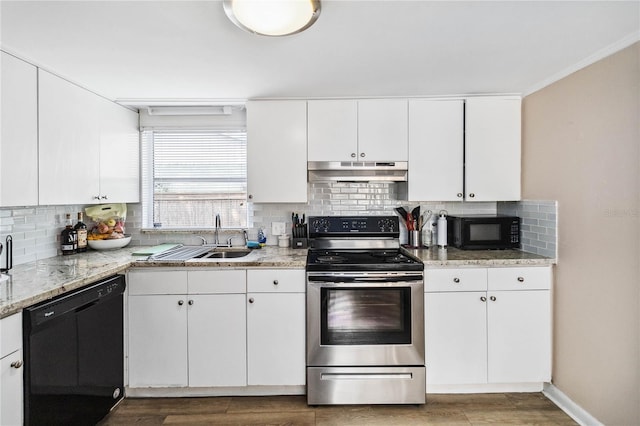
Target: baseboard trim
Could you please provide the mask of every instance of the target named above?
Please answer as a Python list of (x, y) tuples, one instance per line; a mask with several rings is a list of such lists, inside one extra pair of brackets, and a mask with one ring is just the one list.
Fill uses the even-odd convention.
[(585, 426), (603, 426), (603, 424), (580, 406), (573, 401), (565, 394), (551, 383), (544, 383), (543, 393), (547, 398), (553, 402), (568, 415), (579, 424)]
[(135, 398), (142, 397), (180, 397), (235, 396), (261, 396), (284, 395), (306, 395), (306, 386), (301, 385), (299, 386), (253, 386), (231, 387), (205, 387), (199, 388), (195, 387), (168, 387), (146, 388), (133, 388), (127, 387), (125, 391), (126, 396)]
[(543, 389), (543, 382), (532, 382), (530, 383), (515, 383), (465, 384), (448, 385), (436, 384), (427, 384), (426, 390), (428, 394), (450, 394), (484, 393), (527, 392), (541, 392)]

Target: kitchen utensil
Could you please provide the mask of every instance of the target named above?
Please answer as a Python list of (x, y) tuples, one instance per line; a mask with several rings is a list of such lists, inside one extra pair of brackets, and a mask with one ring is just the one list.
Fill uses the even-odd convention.
[[(0, 272), (7, 272), (12, 269), (13, 263), (13, 248), (12, 235), (7, 235), (5, 245), (4, 251), (5, 249), (5, 267), (0, 270)], [(0, 244), (0, 255), (2, 252), (2, 244)]]
[(412, 216), (415, 222), (417, 222), (420, 216), (420, 206), (416, 206), (412, 211)]
[(422, 230), (422, 228), (425, 224), (429, 224), (431, 220), (433, 213), (431, 210), (427, 210), (427, 212), (422, 215), (422, 224), (420, 230)]
[(403, 220), (404, 221), (406, 221), (407, 215), (408, 214), (406, 210), (402, 207), (398, 207), (394, 209), (400, 216)]

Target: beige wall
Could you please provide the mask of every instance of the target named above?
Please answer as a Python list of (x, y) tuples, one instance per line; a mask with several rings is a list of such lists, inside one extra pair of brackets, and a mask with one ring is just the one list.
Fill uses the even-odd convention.
[(558, 199), (558, 255), (554, 299), (553, 383), (570, 398), (600, 421), (609, 425), (640, 423), (640, 60), (639, 42), (524, 98), (523, 107), (523, 199)]

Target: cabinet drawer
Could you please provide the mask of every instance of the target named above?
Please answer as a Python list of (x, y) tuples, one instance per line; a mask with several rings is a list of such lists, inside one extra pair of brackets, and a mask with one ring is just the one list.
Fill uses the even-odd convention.
[(247, 270), (247, 292), (297, 292), (304, 293), (306, 280), (304, 269), (297, 270), (277, 269), (260, 269), (258, 270)]
[(487, 268), (453, 269), (431, 269), (427, 268), (425, 271), (425, 292), (458, 291), (487, 291)]
[(0, 358), (5, 357), (5, 356), (22, 348), (22, 313), (17, 313), (0, 320)]
[(232, 293), (230, 294), (246, 293), (246, 270), (218, 270), (214, 271), (188, 271), (188, 294), (211, 294)]
[(128, 287), (129, 295), (142, 295), (165, 294), (187, 294), (187, 271), (168, 271), (156, 270), (152, 271), (139, 270), (128, 272)]
[(521, 290), (544, 289), (550, 289), (551, 285), (551, 267), (517, 267), (515, 268), (490, 268), (488, 271), (488, 290)]

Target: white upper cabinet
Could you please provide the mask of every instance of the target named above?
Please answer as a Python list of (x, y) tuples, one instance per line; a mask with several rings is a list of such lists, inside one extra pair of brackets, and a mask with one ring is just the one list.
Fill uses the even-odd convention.
[(85, 204), (105, 202), (139, 202), (139, 147), (138, 114), (128, 110), (45, 71), (39, 70), (39, 204)]
[(354, 100), (319, 100), (315, 101), (308, 101), (308, 161), (356, 161), (358, 153), (358, 119), (358, 102)]
[(507, 201), (520, 199), (521, 167), (521, 100), (517, 98), (485, 97), (467, 99), (465, 105), (465, 198), (470, 201)]
[(1, 51), (1, 104), (0, 175), (0, 207), (37, 205), (38, 201), (38, 124), (37, 91), (37, 71), (36, 67)]
[(249, 101), (247, 105), (247, 166), (248, 198), (254, 202), (282, 202), (286, 203), (307, 202), (307, 108), (306, 101)]
[(388, 162), (408, 160), (408, 108), (406, 99), (369, 99), (365, 100), (320, 100), (308, 101), (308, 151), (308, 161), (369, 161)]
[(461, 201), (463, 197), (464, 151), (464, 100), (434, 100), (420, 99), (409, 101), (409, 152), (408, 175), (408, 199), (412, 201)]
[(520, 189), (521, 115), (519, 98), (494, 96), (463, 99), (440, 100), (430, 99), (409, 101), (409, 143), (408, 200), (413, 201), (506, 201), (520, 199)]
[(408, 104), (406, 99), (385, 99), (383, 100), (358, 100), (358, 143), (359, 149), (358, 160), (363, 161), (408, 161)]

